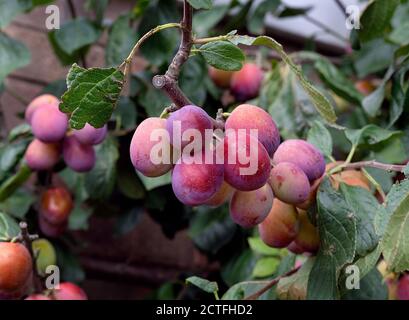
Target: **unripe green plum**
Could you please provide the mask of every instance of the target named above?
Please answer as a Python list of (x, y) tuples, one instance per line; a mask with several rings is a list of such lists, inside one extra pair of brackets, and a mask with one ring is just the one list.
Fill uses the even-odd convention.
[(60, 111), (55, 105), (43, 105), (36, 109), (32, 116), (31, 121), (32, 130), (35, 137), (40, 140), (47, 143), (52, 143), (61, 141), (64, 137), (66, 133), (68, 126), (68, 116)]
[(268, 153), (262, 144), (256, 139), (248, 134), (242, 135), (238, 134), (238, 135), (231, 131), (227, 131), (224, 140), (224, 159), (225, 181), (231, 185), (234, 188), (241, 191), (251, 191), (256, 190), (265, 185), (268, 179), (271, 168), (270, 159)]
[(234, 222), (245, 228), (251, 228), (261, 223), (268, 215), (273, 205), (274, 196), (270, 186), (266, 185), (259, 189), (252, 191), (235, 191), (230, 201), (230, 214)]
[(234, 130), (245, 129), (247, 134), (252, 134), (249, 130), (257, 130), (257, 138), (266, 149), (271, 158), (279, 145), (280, 141), (280, 134), (274, 121), (270, 115), (264, 110), (256, 106), (248, 104), (242, 104), (235, 108), (226, 121), (225, 126), (226, 130), (230, 129)]
[(87, 145), (80, 143), (74, 135), (70, 135), (65, 138), (63, 144), (63, 157), (65, 162), (68, 167), (77, 172), (87, 172), (91, 170), (94, 166), (96, 161), (96, 157), (94, 147), (91, 145)]
[(207, 203), (220, 189), (223, 183), (223, 165), (215, 162), (211, 163), (205, 163), (203, 154), (192, 156), (184, 154), (179, 162), (176, 164), (172, 173), (172, 186), (175, 196), (183, 203), (190, 206), (195, 206)]
[(246, 101), (256, 97), (259, 93), (263, 79), (264, 75), (262, 70), (257, 64), (251, 63), (245, 63), (240, 71), (235, 72), (232, 77), (231, 82), (231, 91), (232, 93), (238, 101)]
[(275, 165), (270, 174), (270, 183), (273, 190), (275, 196), (282, 201), (291, 204), (298, 204), (302, 203), (307, 200), (310, 192), (310, 184), (308, 178), (302, 170), (296, 165), (292, 163), (288, 162), (282, 162), (276, 165)]
[(226, 88), (230, 87), (231, 79), (234, 73), (231, 71), (227, 71), (219, 69), (213, 67), (209, 67), (209, 75), (212, 80), (218, 87), (222, 88)]
[(86, 293), (78, 286), (72, 283), (68, 282), (65, 282), (60, 284), (59, 289), (54, 290), (54, 296), (56, 300), (88, 300)]
[[(172, 149), (169, 138), (165, 135), (162, 137), (166, 140), (162, 141), (164, 148), (168, 148), (169, 154), (169, 161), (165, 161), (155, 163), (151, 156), (152, 149), (158, 142), (153, 137), (154, 133), (162, 131), (167, 134), (166, 127), (166, 120), (164, 119), (154, 117), (145, 119), (136, 129), (131, 142), (130, 149), (130, 156), (132, 163), (136, 170), (137, 170), (147, 177), (156, 177), (161, 176), (168, 172), (172, 167), (173, 160), (171, 159)], [(165, 155), (162, 155), (165, 159)]]
[(206, 201), (205, 205), (212, 207), (218, 207), (230, 200), (234, 192), (234, 188), (232, 188), (229, 184), (224, 181), (223, 181), (222, 185), (215, 195), (207, 201)]
[(273, 158), (273, 163), (278, 164), (282, 162), (289, 162), (294, 164), (304, 171), (310, 181), (314, 181), (319, 178), (324, 174), (325, 170), (325, 160), (322, 154), (316, 147), (309, 143), (303, 140), (297, 139), (291, 139), (287, 140), (280, 145), (276, 151)]
[(261, 239), (269, 246), (276, 248), (283, 248), (288, 246), (295, 239), (299, 229), (298, 213), (295, 207), (292, 205), (287, 204), (277, 199), (274, 199), (272, 208), (266, 219), (258, 226)]
[(48, 94), (43, 94), (33, 99), (27, 107), (25, 113), (25, 119), (27, 123), (31, 124), (31, 120), (34, 113), (38, 108), (44, 105), (54, 105), (57, 109), (58, 107), (60, 102), (58, 98), (52, 95)]
[(0, 300), (5, 299), (20, 299), (28, 290), (32, 280), (32, 259), (27, 249), (21, 243), (0, 242)]
[(295, 244), (302, 248), (303, 248), (304, 252), (314, 253), (318, 251), (320, 243), (320, 240), (317, 228), (310, 222), (307, 211), (302, 210), (298, 210), (299, 216), (299, 231), (294, 240)]
[(82, 129), (78, 130), (73, 130), (73, 134), (77, 139), (80, 143), (88, 145), (97, 145), (101, 143), (102, 143), (106, 136), (108, 131), (107, 129), (107, 125), (102, 126), (104, 127), (99, 128), (95, 128), (89, 124), (87, 123)]
[(32, 245), (33, 251), (36, 257), (36, 264), (37, 270), (40, 275), (46, 275), (46, 270), (49, 266), (56, 265), (57, 259), (55, 250), (52, 244), (46, 239), (38, 239), (34, 241), (33, 240)]
[(29, 145), (26, 151), (25, 156), (25, 160), (28, 166), (33, 170), (39, 171), (44, 170), (49, 170), (53, 168), (58, 162), (60, 158), (61, 148), (59, 144), (55, 143), (45, 143), (35, 138)]
[(40, 213), (49, 223), (54, 224), (60, 224), (66, 222), (73, 208), (73, 201), (71, 195), (66, 188), (57, 187), (55, 188), (51, 188), (47, 190), (42, 194), (40, 204)]

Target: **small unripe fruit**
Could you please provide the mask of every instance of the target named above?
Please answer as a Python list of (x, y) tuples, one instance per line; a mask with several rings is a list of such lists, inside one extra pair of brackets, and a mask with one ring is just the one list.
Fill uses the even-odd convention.
[(233, 77), (233, 73), (232, 71), (228, 71), (217, 69), (213, 67), (209, 67), (209, 75), (212, 80), (218, 87), (223, 88), (227, 88), (230, 86), (232, 75)]
[(60, 158), (60, 145), (56, 143), (45, 143), (35, 138), (29, 145), (26, 151), (25, 155), (25, 159), (28, 166), (33, 170), (39, 171), (42, 170), (49, 170), (53, 168), (58, 162)]
[(238, 101), (246, 101), (250, 99), (254, 98), (258, 95), (263, 79), (263, 72), (259, 66), (253, 63), (245, 63), (240, 71), (234, 73), (231, 80), (231, 91), (232, 93)]
[(299, 230), (298, 213), (295, 207), (285, 203), (277, 199), (274, 199), (272, 208), (266, 219), (258, 226), (261, 239), (269, 246), (276, 248), (283, 248), (288, 246), (295, 238)]
[(40, 206), (40, 213), (49, 223), (54, 224), (60, 224), (65, 222), (68, 218), (71, 211), (73, 207), (73, 201), (71, 196), (69, 192), (64, 188), (51, 188), (46, 191), (42, 194)]
[[(147, 118), (137, 127), (133, 136), (130, 147), (130, 156), (132, 163), (136, 170), (137, 170), (147, 177), (156, 177), (161, 176), (168, 172), (172, 167), (172, 161), (171, 156), (172, 152), (172, 148), (170, 144), (169, 136), (167, 136), (166, 126), (166, 120), (159, 118)], [(162, 163), (155, 162), (151, 154), (152, 150), (157, 143), (162, 143), (164, 148), (168, 148), (169, 154), (169, 159), (165, 159), (165, 155), (162, 155), (163, 159)], [(165, 141), (158, 142), (153, 136), (161, 132), (166, 133), (163, 136)]]
[(77, 172), (88, 172), (94, 167), (96, 159), (95, 151), (93, 146), (80, 143), (75, 136), (72, 135), (65, 138), (63, 144), (63, 156), (64, 160), (68, 167)]
[(31, 120), (32, 130), (35, 137), (40, 140), (47, 143), (52, 143), (61, 141), (64, 137), (66, 133), (68, 126), (68, 116), (60, 111), (56, 106), (52, 105), (44, 105), (35, 110)]
[(236, 191), (230, 201), (230, 214), (233, 221), (245, 228), (250, 228), (255, 226), (262, 222), (267, 216), (272, 208), (274, 197), (273, 193), (269, 185), (265, 185), (259, 189), (252, 191)]
[(26, 293), (32, 278), (32, 259), (27, 249), (23, 245), (18, 243), (0, 242), (0, 299), (19, 299)]
[(103, 142), (108, 132), (107, 125), (105, 125), (101, 128), (95, 128), (89, 124), (87, 123), (82, 129), (78, 130), (73, 130), (74, 135), (80, 143), (88, 145), (97, 145)]
[(57, 260), (55, 250), (53, 246), (48, 240), (44, 239), (38, 239), (32, 242), (33, 251), (36, 257), (36, 264), (37, 270), (40, 275), (45, 275), (48, 267), (56, 264)]
[(66, 282), (60, 284), (60, 288), (55, 290), (54, 292), (54, 296), (56, 300), (88, 300), (86, 293), (78, 286), (72, 283)]
[(274, 167), (271, 171), (270, 178), (270, 182), (274, 193), (277, 198), (284, 202), (291, 204), (298, 204), (302, 203), (307, 200), (310, 192), (310, 184), (308, 178), (302, 170), (296, 165), (292, 163), (288, 162), (282, 162), (274, 166)]
[(48, 94), (43, 94), (33, 99), (27, 107), (25, 113), (25, 119), (27, 123), (31, 124), (31, 120), (34, 113), (38, 108), (44, 105), (52, 105), (58, 108), (60, 102), (58, 98), (52, 95)]

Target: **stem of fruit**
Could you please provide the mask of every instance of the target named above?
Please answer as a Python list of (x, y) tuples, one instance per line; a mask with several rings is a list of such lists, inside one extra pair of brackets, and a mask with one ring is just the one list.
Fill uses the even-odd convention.
[(350, 164), (355, 153), (357, 146), (354, 144), (351, 149), (349, 153), (345, 162), (337, 166), (331, 170), (330, 169), (329, 175), (331, 175), (338, 172), (342, 171), (348, 164)]
[(20, 240), (24, 244), (32, 258), (32, 260), (33, 266), (32, 264), (33, 272), (33, 283), (34, 289), (36, 293), (40, 293), (42, 292), (44, 288), (40, 277), (37, 271), (36, 261), (37, 257), (36, 257), (32, 248), (32, 241), (38, 239), (38, 235), (30, 235), (28, 231), (28, 226), (26, 222), (20, 222), (19, 226), (21, 231), (19, 236)]
[(386, 199), (386, 196), (380, 184), (368, 173), (366, 169), (362, 168), (362, 172), (365, 176), (376, 189), (378, 192), (382, 200), (382, 203), (384, 203)]
[(177, 108), (180, 108), (186, 105), (192, 104), (190, 101), (181, 90), (178, 84), (178, 80), (181, 68), (188, 58), (193, 44), (192, 33), (192, 8), (188, 1), (184, 0), (183, 9), (183, 17), (180, 25), (182, 32), (181, 42), (178, 50), (167, 70), (164, 75), (156, 75), (152, 81), (154, 87), (164, 91), (172, 101)]
[(224, 41), (229, 39), (231, 37), (228, 35), (224, 35), (220, 36), (204, 38), (193, 39), (193, 44), (205, 44), (211, 42), (220, 41)]
[(272, 280), (265, 286), (253, 294), (243, 299), (246, 300), (256, 300), (262, 295), (269, 290), (281, 280), (282, 278), (287, 277), (295, 273), (299, 270), (301, 266), (297, 266), (299, 267), (294, 268), (286, 273), (282, 275), (277, 277)]

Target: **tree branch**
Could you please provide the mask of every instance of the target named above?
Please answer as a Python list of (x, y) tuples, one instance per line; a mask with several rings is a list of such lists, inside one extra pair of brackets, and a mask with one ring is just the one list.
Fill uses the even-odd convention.
[(181, 90), (178, 84), (178, 80), (181, 68), (188, 59), (193, 42), (192, 35), (192, 8), (188, 2), (184, 0), (183, 11), (183, 18), (181, 22), (181, 31), (182, 29), (181, 42), (178, 51), (174, 57), (168, 69), (164, 75), (158, 75), (153, 78), (152, 82), (155, 88), (163, 90), (169, 97), (178, 109), (179, 108), (192, 103), (190, 101)]
[(387, 171), (389, 171), (402, 172), (406, 166), (407, 165), (398, 165), (381, 163), (374, 160), (371, 160), (367, 161), (363, 161), (341, 165), (341, 169), (357, 169), (365, 167), (369, 167), (381, 169)]
[(296, 267), (284, 274), (275, 278), (269, 282), (266, 286), (262, 288), (253, 294), (243, 299), (244, 300), (256, 300), (262, 295), (269, 290), (281, 280), (282, 278), (287, 277), (295, 273), (299, 270), (301, 266), (297, 266), (299, 267)]

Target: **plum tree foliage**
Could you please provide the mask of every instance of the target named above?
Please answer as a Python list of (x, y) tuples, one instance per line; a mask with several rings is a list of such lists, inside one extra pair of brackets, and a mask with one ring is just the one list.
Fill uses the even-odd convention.
[[(48, 35), (53, 50), (63, 65), (72, 65), (65, 80), (51, 84), (25, 108), (25, 123), (11, 130), (0, 142), (0, 299), (55, 300), (87, 300), (87, 294), (74, 283), (81, 279), (65, 279), (59, 290), (45, 291), (41, 284), (47, 265), (65, 263), (57, 259), (65, 249), (53, 246), (55, 240), (70, 230), (86, 229), (93, 207), (106, 207), (107, 215), (117, 218), (120, 235), (129, 232), (139, 220), (136, 215), (146, 211), (154, 212), (166, 235), (171, 236), (188, 225), (188, 232), (197, 248), (220, 261), (220, 278), (229, 288), (221, 299), (338, 299), (387, 297), (383, 280), (388, 284), (390, 298), (409, 300), (409, 282), (409, 231), (408, 132), (407, 115), (409, 58), (406, 32), (409, 4), (405, 2), (379, 0), (371, 2), (361, 16), (362, 29), (351, 31), (350, 39), (345, 39), (345, 53), (333, 60), (311, 51), (301, 51), (287, 54), (282, 45), (264, 34), (264, 19), (267, 11), (279, 17), (304, 14), (310, 9), (290, 8), (278, 1), (263, 0), (256, 6), (250, 1), (231, 1), (229, 5), (213, 4), (211, 0), (185, 0), (178, 6), (176, 1), (139, 1), (133, 10), (120, 16), (108, 27), (102, 21), (107, 2), (90, 2), (88, 9), (94, 12), (94, 18), (75, 18)], [(10, 72), (29, 63), (29, 50), (16, 40), (0, 34), (0, 85)], [(83, 63), (90, 46), (97, 42), (104, 28), (109, 28), (105, 68), (89, 68)], [(353, 293), (346, 287), (347, 267), (358, 266), (363, 288)], [(187, 281), (219, 299), (217, 282), (191, 276)], [(19, 228), (17, 220), (24, 221), (28, 212), (37, 218), (30, 228), (48, 239), (33, 240), (24, 223)], [(34, 8), (20, 5), (5, 19), (0, 19), (1, 28), (18, 14)], [(145, 70), (135, 73), (131, 63), (138, 54), (146, 60)], [(32, 173), (36, 174), (35, 192), (26, 183)], [(234, 28), (249, 31), (256, 36), (239, 35)], [(74, 41), (70, 35), (77, 28), (84, 30)], [(272, 60), (267, 53), (274, 50), (278, 59)], [(8, 8), (0, 1), (0, 15)], [(39, 259), (33, 263), (36, 251)]]

